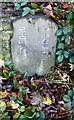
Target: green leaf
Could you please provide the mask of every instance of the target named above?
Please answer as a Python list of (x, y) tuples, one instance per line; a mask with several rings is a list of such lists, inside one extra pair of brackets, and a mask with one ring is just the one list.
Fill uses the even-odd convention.
[(23, 91), (24, 90), (30, 89), (27, 87), (23, 87)]
[(62, 34), (62, 29), (59, 29), (56, 33), (57, 37), (58, 36)]
[(71, 12), (67, 14), (66, 17), (68, 19), (72, 19), (73, 17), (73, 13)]
[(9, 66), (8, 67), (14, 66), (15, 65), (11, 63), (7, 65)]
[(32, 106), (31, 108), (31, 112), (35, 112), (35, 106)]
[(67, 37), (65, 40), (66, 45), (67, 44), (68, 44), (69, 41)]
[(23, 6), (27, 5), (27, 2), (23, 2), (22, 1), (21, 6)]
[(0, 100), (0, 111), (2, 111), (2, 112), (6, 110), (6, 103), (4, 101)]
[(62, 42), (65, 38), (65, 36), (62, 36), (61, 40)]
[(64, 43), (58, 43), (57, 47), (60, 49), (64, 49)]
[(26, 120), (24, 118), (24, 115), (21, 115), (19, 118), (19, 120), (24, 120), (22, 119)]
[(44, 5), (40, 5), (40, 9), (43, 10), (44, 9)]
[(39, 117), (41, 115), (38, 113), (36, 113), (36, 117)]
[(62, 40), (58, 37), (57, 40), (59, 42)]
[(63, 28), (63, 32), (66, 36), (68, 34), (68, 30), (64, 27)]
[(33, 15), (35, 15), (35, 11), (34, 10), (30, 10), (30, 13)]
[(8, 2), (7, 1), (6, 6), (10, 6), (10, 3)]
[(58, 28), (62, 28), (62, 25), (58, 25)]
[(23, 88), (21, 87), (19, 87), (19, 92), (22, 92), (23, 90)]
[(45, 116), (44, 112), (41, 112), (40, 115), (40, 119), (43, 120), (45, 119)]
[(22, 97), (18, 97), (19, 100), (23, 101), (23, 98)]
[(72, 102), (72, 107), (74, 107), (74, 99)]
[(25, 111), (25, 107), (23, 106), (21, 106), (20, 109), (21, 112), (24, 112)]
[(18, 100), (16, 100), (15, 103), (22, 104), (22, 102)]
[(67, 58), (70, 56), (68, 56), (69, 52), (68, 51), (64, 51), (64, 55), (66, 59)]
[(0, 110), (3, 111), (7, 110), (5, 109), (7, 108), (3, 106)]
[(12, 97), (10, 97), (10, 100), (16, 100), (16, 95), (12, 95)]
[(74, 49), (73, 47), (70, 51), (73, 55), (74, 53)]
[(13, 82), (14, 88), (15, 88), (19, 85), (17, 81), (15, 79)]
[(73, 91), (72, 90), (68, 90), (68, 95), (72, 97), (73, 95)]
[(14, 119), (19, 118), (20, 114), (21, 113), (15, 113), (15, 115), (13, 117)]
[(5, 112), (2, 116), (1, 119), (3, 119), (7, 117), (8, 113), (9, 112)]
[(24, 114), (24, 118), (33, 118), (34, 117), (36, 113), (32, 113), (31, 111), (25, 111)]
[(64, 57), (63, 55), (59, 55), (57, 59), (59, 61), (57, 62), (62, 62)]
[(30, 11), (31, 9), (29, 7), (25, 7), (23, 8), (24, 12), (22, 12), (22, 16), (23, 16), (27, 15)]
[(70, 36), (71, 35), (66, 35), (66, 38), (69, 38)]
[(63, 52), (64, 51), (60, 50), (56, 52), (56, 55), (59, 55), (63, 53)]
[(21, 7), (20, 4), (16, 3), (14, 4), (15, 6), (16, 11), (17, 10)]
[(31, 6), (34, 8), (38, 8), (38, 5), (34, 3), (31, 3)]
[(66, 103), (66, 107), (69, 111), (70, 110), (72, 106), (71, 107), (71, 102), (67, 102), (69, 103)]
[(70, 61), (72, 63), (74, 63), (74, 56), (70, 56), (69, 62)]
[(26, 95), (26, 91), (24, 89), (22, 92), (22, 95)]
[(63, 99), (65, 102), (70, 102), (71, 100), (69, 95), (65, 95), (64, 94)]
[(5, 107), (6, 107), (6, 103), (4, 101), (0, 100), (0, 108)]

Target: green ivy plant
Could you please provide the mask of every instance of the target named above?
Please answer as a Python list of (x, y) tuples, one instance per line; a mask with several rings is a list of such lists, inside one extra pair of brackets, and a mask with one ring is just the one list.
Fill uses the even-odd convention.
[(63, 99), (66, 103), (66, 107), (69, 111), (73, 106), (74, 108), (74, 91), (72, 90), (68, 90), (68, 95), (65, 95), (64, 94)]
[(25, 16), (29, 13), (33, 15), (35, 14), (35, 10), (31, 10), (28, 6), (27, 8), (27, 3), (29, 2), (16, 2), (14, 5), (16, 10), (18, 10), (23, 6), (24, 6), (22, 14), (22, 16)]
[(69, 46), (69, 39), (70, 37), (69, 32), (66, 27), (61, 26), (63, 25), (58, 25), (58, 31), (56, 32), (57, 38), (58, 36), (57, 42), (58, 40), (57, 47), (57, 52), (56, 52), (58, 64), (59, 63), (64, 61), (64, 59), (68, 59), (70, 63), (74, 63), (74, 48), (70, 49)]
[(61, 62), (65, 59), (63, 58), (68, 58), (69, 57), (68, 46), (68, 40), (70, 36), (68, 31), (65, 26), (64, 28), (62, 25), (58, 25), (58, 29), (59, 28), (57, 32), (56, 33), (56, 34), (58, 38), (57, 41), (58, 39), (57, 48), (58, 49), (56, 53), (58, 62), (60, 63)]

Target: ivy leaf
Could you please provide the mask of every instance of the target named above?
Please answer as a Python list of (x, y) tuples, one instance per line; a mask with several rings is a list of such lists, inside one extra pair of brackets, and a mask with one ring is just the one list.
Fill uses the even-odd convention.
[(9, 66), (8, 67), (14, 66), (15, 65), (11, 63), (7, 65)]
[(21, 115), (18, 120), (24, 119), (25, 120), (24, 117), (24, 115)]
[(5, 111), (6, 107), (3, 106), (0, 110), (3, 111)]
[(34, 3), (31, 3), (32, 7), (34, 8), (38, 8), (38, 5)]
[(30, 88), (26, 87), (23, 87), (23, 90), (28, 90)]
[(70, 110), (72, 106), (71, 107), (71, 102), (67, 102), (69, 103), (66, 103), (66, 107), (69, 111)]
[(73, 91), (72, 90), (68, 90), (68, 95), (72, 97), (73, 93)]
[(68, 30), (64, 27), (63, 28), (63, 32), (66, 36), (68, 34)]
[(74, 107), (74, 99), (72, 102), (72, 107)]
[(71, 12), (67, 14), (66, 18), (68, 19), (72, 19), (73, 17), (73, 13)]
[(74, 54), (74, 49), (73, 47), (70, 51), (70, 53)]
[(27, 15), (30, 11), (31, 9), (29, 7), (25, 7), (24, 9), (23, 7), (24, 12), (22, 12), (22, 16), (23, 16)]
[(23, 88), (21, 87), (19, 87), (19, 92), (22, 92), (23, 90)]
[(36, 117), (39, 117), (40, 115), (40, 114), (36, 112)]
[(17, 10), (22, 6), (20, 4), (16, 3), (15, 4), (15, 9)]
[(12, 95), (12, 97), (10, 97), (10, 100), (16, 100), (16, 95)]
[(21, 112), (24, 112), (25, 111), (25, 107), (23, 106), (21, 106), (20, 109)]
[(64, 94), (63, 99), (65, 102), (70, 102), (71, 100), (69, 95), (65, 95)]
[(27, 3), (28, 2), (23, 2), (22, 1), (21, 6), (25, 6)]
[(64, 51), (64, 54), (65, 58), (69, 58), (68, 57), (69, 52), (68, 51)]
[(64, 43), (58, 43), (57, 47), (60, 49), (64, 49)]
[(56, 52), (56, 55), (59, 55), (63, 53), (63, 52), (64, 51), (60, 50)]
[(0, 111), (5, 111), (6, 107), (6, 103), (5, 102), (1, 100), (0, 103)]
[(13, 117), (14, 119), (19, 118), (20, 114), (21, 113), (15, 113), (15, 115)]
[(32, 112), (35, 112), (35, 106), (32, 106), (31, 109)]
[(67, 43), (68, 45), (68, 41), (69, 41), (67, 37), (65, 40), (66, 45)]
[(40, 115), (40, 119), (43, 120), (45, 119), (45, 116), (44, 112), (41, 112)]
[(3, 119), (7, 117), (8, 113), (9, 112), (5, 112), (2, 116), (1, 119)]
[(33, 15), (35, 15), (35, 11), (34, 10), (30, 10), (30, 13)]
[(70, 36), (71, 35), (66, 35), (66, 38), (69, 38)]
[(64, 57), (63, 55), (59, 55), (57, 59), (59, 61), (57, 62), (62, 62)]
[(65, 38), (65, 36), (62, 36), (61, 40), (62, 42)]
[(4, 101), (0, 100), (0, 108), (4, 106), (5, 107), (6, 107), (6, 103)]
[(60, 42), (62, 40), (59, 38), (57, 38), (57, 41)]
[(24, 114), (24, 118), (33, 118), (34, 117), (36, 113), (32, 113), (31, 111), (25, 111)]
[(45, 5), (40, 5), (40, 9), (43, 10), (44, 6)]
[(15, 79), (13, 82), (14, 88), (15, 88), (19, 85), (17, 81)]
[(69, 62), (70, 61), (72, 63), (74, 63), (74, 56), (70, 56)]
[(22, 97), (18, 97), (18, 100), (23, 101), (23, 98)]
[(62, 34), (62, 29), (59, 29), (56, 33), (57, 37), (58, 36)]
[(62, 28), (62, 25), (58, 25), (58, 28)]

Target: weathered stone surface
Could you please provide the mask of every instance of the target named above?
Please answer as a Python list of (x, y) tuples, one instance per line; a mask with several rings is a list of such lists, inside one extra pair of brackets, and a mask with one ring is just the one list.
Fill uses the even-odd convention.
[(20, 70), (18, 71), (23, 72), (27, 71), (27, 72), (32, 75), (36, 73), (36, 74), (41, 75), (43, 75), (49, 72), (50, 68), (50, 67), (54, 65), (55, 58), (55, 54), (57, 38), (55, 34), (57, 30), (57, 26), (54, 22), (49, 19), (45, 19), (44, 17), (37, 17), (37, 19), (35, 15), (35, 18), (22, 18), (18, 20), (13, 22), (14, 32), (13, 37), (11, 41), (12, 57), (13, 62), (16, 70)]

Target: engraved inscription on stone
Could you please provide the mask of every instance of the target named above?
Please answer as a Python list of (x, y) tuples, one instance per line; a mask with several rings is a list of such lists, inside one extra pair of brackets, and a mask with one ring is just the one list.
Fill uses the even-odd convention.
[(13, 21), (14, 32), (13, 37), (11, 42), (12, 58), (15, 68), (15, 69), (20, 71), (21, 72), (26, 72), (26, 70), (29, 74), (27, 75), (32, 75), (36, 73), (36, 74), (41, 75), (47, 74), (49, 72), (50, 68), (50, 67), (54, 65), (55, 58), (55, 54), (56, 48), (57, 38), (55, 34), (57, 30), (57, 26), (54, 22), (49, 19), (47, 19), (40, 17), (36, 17), (38, 18), (22, 18), (14, 22)]

